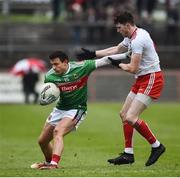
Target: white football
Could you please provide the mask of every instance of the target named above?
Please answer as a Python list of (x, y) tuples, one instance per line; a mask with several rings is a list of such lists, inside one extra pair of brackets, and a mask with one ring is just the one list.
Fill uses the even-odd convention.
[(57, 99), (58, 99), (60, 95), (60, 91), (58, 87), (57, 88), (56, 84), (48, 82), (48, 83), (43, 84), (40, 94), (40, 97), (43, 99), (45, 99), (49, 97), (49, 96), (53, 96)]

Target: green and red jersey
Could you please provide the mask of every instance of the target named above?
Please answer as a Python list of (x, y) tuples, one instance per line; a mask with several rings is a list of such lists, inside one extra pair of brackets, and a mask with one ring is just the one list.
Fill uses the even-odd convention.
[(90, 73), (96, 69), (95, 61), (93, 60), (84, 60), (86, 61), (76, 62), (69, 62), (69, 67), (66, 73), (60, 74), (58, 74), (52, 69), (46, 73), (45, 78), (45, 83), (50, 82), (55, 83), (59, 88), (61, 92), (60, 94), (60, 98), (58, 102), (56, 107), (59, 109), (63, 110), (76, 109), (82, 109), (87, 110), (87, 83)]

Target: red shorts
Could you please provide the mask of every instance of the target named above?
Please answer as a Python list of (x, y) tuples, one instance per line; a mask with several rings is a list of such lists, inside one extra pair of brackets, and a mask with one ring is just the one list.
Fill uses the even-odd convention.
[(161, 72), (157, 72), (148, 74), (141, 76), (138, 77), (134, 85), (132, 86), (131, 91), (135, 93), (135, 94), (140, 93), (144, 94), (148, 96), (149, 96), (154, 99), (158, 99), (159, 98), (164, 85), (164, 78), (162, 72), (160, 71)]

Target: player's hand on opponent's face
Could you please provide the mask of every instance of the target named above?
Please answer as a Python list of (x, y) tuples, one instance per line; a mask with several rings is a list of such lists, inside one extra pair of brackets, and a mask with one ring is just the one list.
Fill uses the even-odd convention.
[(84, 60), (91, 59), (96, 57), (95, 51), (91, 51), (87, 49), (83, 48), (81, 48), (82, 51), (76, 54), (76, 56), (79, 61)]
[(57, 98), (53, 95), (51, 95), (46, 98), (40, 97), (40, 105), (47, 105), (53, 103)]
[(121, 63), (121, 60), (115, 60), (110, 57), (107, 58), (111, 61), (111, 63), (112, 65), (119, 68), (119, 64)]

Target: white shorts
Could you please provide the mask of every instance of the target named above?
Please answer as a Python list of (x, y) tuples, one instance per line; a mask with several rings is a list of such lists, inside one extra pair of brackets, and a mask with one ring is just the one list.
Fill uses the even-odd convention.
[(56, 108), (54, 108), (52, 112), (50, 114), (46, 121), (48, 123), (54, 126), (56, 126), (59, 121), (65, 118), (69, 118), (73, 120), (76, 120), (76, 124), (75, 129), (77, 129), (81, 122), (85, 119), (86, 111), (80, 109), (76, 109), (66, 110), (68, 111), (64, 110), (60, 110)]
[(145, 95), (141, 93), (139, 93), (135, 94), (134, 92), (130, 91), (128, 95), (128, 97), (130, 97), (133, 101), (134, 99), (138, 100), (147, 106), (151, 103), (152, 99), (150, 96)]

